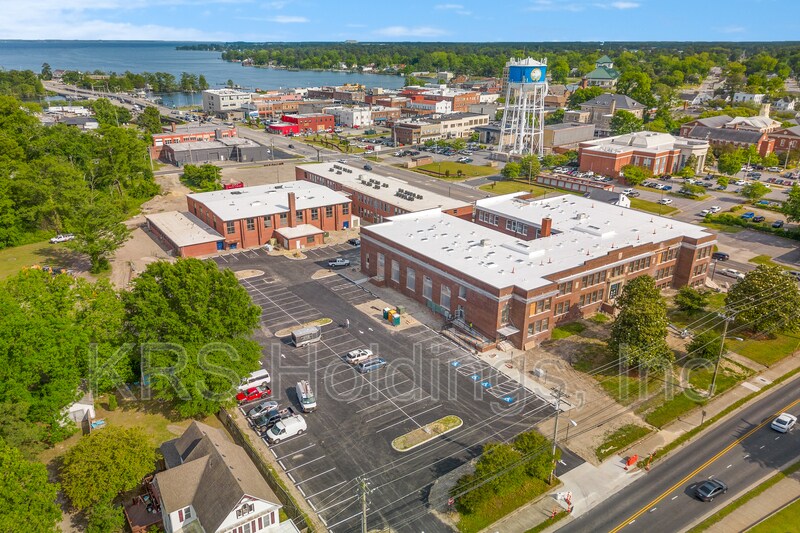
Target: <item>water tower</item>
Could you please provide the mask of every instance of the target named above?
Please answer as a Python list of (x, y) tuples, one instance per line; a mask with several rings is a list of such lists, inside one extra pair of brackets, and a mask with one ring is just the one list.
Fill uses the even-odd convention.
[(547, 60), (538, 61), (531, 58), (524, 59), (511, 59), (504, 68), (503, 82), (505, 86), (505, 108), (501, 124), (499, 147), (498, 151), (516, 155), (536, 154), (542, 157), (544, 150), (543, 138), (544, 118), (544, 101), (548, 88), (546, 78)]

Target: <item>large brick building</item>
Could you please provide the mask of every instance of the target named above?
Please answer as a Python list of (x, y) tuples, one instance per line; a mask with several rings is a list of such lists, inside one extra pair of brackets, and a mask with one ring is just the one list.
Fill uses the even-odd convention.
[(579, 162), (581, 171), (589, 171), (615, 178), (622, 177), (622, 167), (631, 164), (648, 169), (655, 175), (678, 172), (684, 166), (689, 157), (696, 156), (697, 162), (694, 170), (698, 172), (702, 171), (709, 146), (708, 142), (677, 137), (664, 133), (644, 131), (599, 139), (579, 143)]
[(274, 185), (267, 185), (228, 190), (190, 194), (187, 198), (189, 212), (223, 236), (225, 249), (258, 247), (268, 243), (274, 238), (278, 244), (288, 249), (305, 248), (324, 243), (324, 233), (353, 227), (357, 222), (352, 215), (349, 198), (326, 187), (303, 181), (296, 181)]
[(171, 131), (152, 135), (152, 144), (150, 148), (150, 153), (152, 158), (157, 160), (162, 158), (165, 146), (187, 143), (207, 142), (217, 140), (237, 137), (237, 129), (234, 127), (220, 127), (220, 128), (196, 126), (178, 126), (173, 123), (171, 126)]
[[(508, 339), (515, 347), (528, 348), (548, 339), (556, 324), (612, 308), (615, 300), (628, 280), (646, 274), (654, 277), (659, 288), (703, 285), (716, 237), (705, 228), (573, 195), (535, 200), (521, 192), (477, 201), (475, 210), (476, 223), (450, 216), (437, 209), (397, 216), (383, 223), (362, 228), (361, 269), (374, 283), (392, 288), (442, 314), (489, 345)], [(510, 224), (526, 225), (530, 239), (520, 238), (521, 227), (507, 229)]]
[(697, 119), (683, 124), (680, 129), (680, 135), (685, 138), (706, 140), (713, 148), (723, 149), (725, 148), (746, 149), (753, 145), (762, 157), (772, 153), (775, 147), (775, 140), (771, 134), (781, 128), (781, 123), (768, 117), (768, 106), (761, 111), (765, 114), (752, 117), (732, 117), (725, 115)]
[(348, 195), (352, 203), (352, 213), (367, 222), (381, 222), (386, 218), (401, 214), (437, 208), (453, 216), (471, 219), (473, 209), (471, 204), (412, 186), (406, 182), (395, 178), (380, 175), (346, 165), (335, 163), (316, 163), (296, 166), (296, 179), (309, 181)]
[(285, 115), (280, 119), (284, 122), (297, 125), (300, 132), (313, 132), (332, 131), (335, 127), (335, 118), (332, 114), (318, 113), (310, 113), (306, 114)]

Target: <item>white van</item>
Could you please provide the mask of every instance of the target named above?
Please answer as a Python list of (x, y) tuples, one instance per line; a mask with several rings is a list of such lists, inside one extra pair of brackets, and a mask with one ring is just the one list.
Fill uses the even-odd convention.
[(307, 413), (316, 410), (316, 398), (307, 380), (302, 380), (296, 383), (296, 392), (300, 406), (302, 411)]
[(306, 420), (300, 415), (296, 415), (280, 421), (276, 423), (273, 427), (269, 429), (265, 435), (270, 444), (275, 444), (285, 439), (293, 436), (302, 434), (307, 428)]
[(239, 391), (244, 391), (253, 387), (257, 387), (263, 384), (269, 384), (271, 380), (269, 372), (265, 369), (261, 369), (254, 372), (242, 379), (238, 388)]

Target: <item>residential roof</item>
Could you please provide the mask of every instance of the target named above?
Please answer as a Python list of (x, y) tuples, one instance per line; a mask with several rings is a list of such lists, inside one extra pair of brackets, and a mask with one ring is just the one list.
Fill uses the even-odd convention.
[(727, 123), (725, 127), (733, 127), (740, 126), (749, 127), (757, 129), (761, 129), (775, 127), (781, 123), (767, 116), (758, 116), (748, 117), (736, 117)]
[(225, 239), (222, 235), (190, 212), (171, 211), (167, 212), (149, 214), (145, 215), (146, 220), (157, 227), (159, 231), (177, 246), (181, 247), (218, 241)]
[(585, 79), (612, 80), (617, 80), (620, 76), (619, 71), (615, 69), (602, 66), (599, 66), (594, 69), (585, 76)]
[(295, 181), (278, 184), (257, 186), (226, 190), (191, 194), (187, 196), (203, 204), (222, 220), (226, 221), (265, 216), (289, 211), (288, 193), (295, 193), (296, 203), (296, 210), (315, 208), (351, 202), (348, 197), (321, 185), (305, 181)]
[(525, 241), (489, 228), (443, 213), (437, 209), (391, 217), (388, 222), (362, 227), (362, 239), (369, 239), (373, 234), (412, 250), (418, 255), (498, 289), (516, 286), (524, 290), (533, 290), (561, 279), (557, 274), (626, 247), (636, 247), (683, 237), (698, 239), (714, 235), (703, 227), (572, 195), (565, 195), (543, 199), (527, 199), (524, 192), (477, 200), (475, 208), (522, 221), (531, 226), (540, 226), (542, 219), (548, 217), (552, 220), (552, 236)]
[(244, 496), (252, 496), (280, 507), (278, 499), (243, 449), (226, 438), (222, 431), (194, 421), (180, 437), (161, 445), (170, 449), (163, 455), (174, 458), (176, 453), (182, 463), (156, 474), (156, 481), (163, 508), (170, 514), (191, 504), (196, 510), (205, 531), (216, 531)]
[[(353, 168), (347, 165), (332, 163), (317, 163), (298, 166), (298, 168), (320, 176), (355, 192), (375, 198), (388, 204), (396, 206), (408, 212), (414, 212), (437, 208), (445, 210), (461, 208), (469, 205), (469, 203), (438, 194), (412, 185), (405, 181), (395, 178), (381, 175), (358, 168)], [(400, 195), (400, 189), (409, 194)], [(412, 193), (415, 200), (409, 199)]]
[(691, 122), (699, 125), (714, 128), (723, 128), (726, 124), (732, 120), (732, 117), (725, 115), (716, 116), (703, 118), (701, 118)]
[(583, 106), (610, 106), (613, 101), (617, 110), (637, 109), (642, 109), (646, 106), (625, 95), (608, 93), (604, 93), (580, 105)]
[(566, 93), (569, 92), (566, 85), (560, 84), (553, 85), (549, 85), (548, 90), (548, 95), (558, 96), (562, 96)]
[(710, 141), (727, 142), (737, 142), (742, 143), (757, 144), (761, 139), (764, 134), (760, 131), (728, 128), (717, 128), (701, 126), (696, 126), (687, 133), (688, 137), (695, 139), (702, 139)]
[(598, 59), (595, 63), (596, 64), (613, 63), (612, 59), (607, 55), (603, 55), (602, 57)]

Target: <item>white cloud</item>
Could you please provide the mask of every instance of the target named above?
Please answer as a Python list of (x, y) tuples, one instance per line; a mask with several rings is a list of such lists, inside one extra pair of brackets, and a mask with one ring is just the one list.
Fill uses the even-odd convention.
[(581, 11), (585, 8), (582, 4), (574, 3), (567, 3), (555, 2), (552, 0), (535, 0), (532, 5), (527, 7), (526, 11), (542, 12), (545, 11), (560, 11), (577, 12)]
[(445, 35), (448, 33), (442, 29), (426, 26), (411, 27), (401, 26), (391, 26), (375, 30), (372, 34), (388, 37), (433, 37)]
[(436, 6), (435, 4), (435, 9), (440, 10), (460, 10), (464, 9), (464, 6), (460, 4), (437, 4)]
[(304, 23), (310, 22), (308, 18), (302, 16), (298, 16), (278, 15), (280, 16), (270, 17), (268, 21), (277, 23), (281, 24)]
[(626, 9), (632, 9), (640, 7), (640, 4), (636, 2), (624, 1), (615, 1), (610, 4), (610, 7), (623, 10)]

